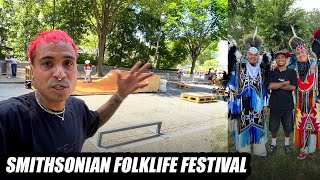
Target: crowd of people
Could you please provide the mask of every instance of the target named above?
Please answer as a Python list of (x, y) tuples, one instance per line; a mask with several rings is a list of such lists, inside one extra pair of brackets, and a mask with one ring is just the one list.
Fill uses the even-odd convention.
[[(217, 70), (213, 71), (210, 67), (208, 71), (199, 71), (199, 72), (194, 69), (194, 75), (198, 76), (199, 77), (203, 77), (207, 82), (207, 84), (212, 85), (216, 85), (220, 86), (226, 78), (227, 73), (226, 72), (226, 71), (221, 72), (217, 72)], [(176, 72), (177, 76), (177, 80), (180, 81), (181, 81), (184, 74), (186, 74), (185, 70), (181, 69)]]
[[(303, 39), (297, 36), (293, 29), (293, 35), (289, 42), (289, 46), (292, 51), (290, 54), (286, 49), (276, 51), (273, 55), (275, 62), (275, 66), (271, 66), (271, 61), (267, 56), (261, 55), (259, 51), (262, 43), (261, 37), (256, 34), (245, 36), (243, 42), (247, 51), (244, 57), (233, 43), (229, 42), (228, 67), (228, 87), (230, 91), (228, 103), (229, 128), (233, 134), (237, 151), (251, 153), (260, 156), (271, 156), (277, 149), (277, 136), (279, 129), (280, 123), (282, 123), (285, 139), (283, 150), (285, 154), (292, 154), (292, 148), (290, 144), (290, 134), (294, 133), (293, 143), (296, 147), (300, 148), (300, 152), (297, 156), (298, 159), (305, 159), (307, 154), (314, 153), (320, 146), (320, 133), (318, 132), (320, 120), (319, 107), (320, 100), (319, 93), (319, 70), (318, 60), (320, 57), (320, 29), (315, 30), (313, 36), (314, 40), (310, 46), (312, 47), (309, 53)], [(267, 146), (268, 138), (268, 129), (271, 133), (271, 138), (270, 145)], [(311, 59), (310, 53), (315, 55), (316, 59)], [(269, 123), (267, 127), (267, 115), (269, 115)]]

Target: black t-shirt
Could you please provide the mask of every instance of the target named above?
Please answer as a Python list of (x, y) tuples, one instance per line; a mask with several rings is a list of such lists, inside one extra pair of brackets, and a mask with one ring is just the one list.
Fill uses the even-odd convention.
[[(271, 95), (269, 102), (269, 106), (271, 109), (286, 110), (290, 110), (294, 109), (294, 105), (293, 100), (292, 91), (285, 90), (281, 89), (276, 89), (278, 90), (272, 90)], [(279, 69), (275, 69), (275, 70), (269, 73), (268, 84), (272, 82), (281, 82), (289, 80), (290, 81), (290, 85), (298, 87), (297, 86), (297, 79), (296, 72), (292, 69), (287, 69), (283, 71), (281, 73)]]
[(47, 113), (47, 112), (40, 108), (36, 101), (34, 92), (20, 96), (8, 99), (0, 102), (0, 155), (3, 153), (28, 152), (80, 152), (84, 142), (87, 138), (93, 136), (98, 129), (99, 117), (98, 113), (95, 111), (90, 111), (86, 105), (82, 100), (73, 97), (69, 97), (66, 103), (65, 110), (64, 121), (55, 115)]

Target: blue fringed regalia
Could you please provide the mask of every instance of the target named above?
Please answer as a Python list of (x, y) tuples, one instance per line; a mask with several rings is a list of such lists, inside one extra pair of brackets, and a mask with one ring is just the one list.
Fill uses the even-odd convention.
[[(228, 103), (229, 117), (233, 124), (233, 132), (236, 143), (236, 148), (238, 151), (242, 151), (242, 149), (250, 149), (250, 143), (258, 147), (254, 151), (258, 154), (265, 153), (265, 142), (267, 142), (267, 135), (266, 122), (262, 113), (263, 111), (263, 107), (266, 106), (267, 100), (267, 96), (266, 89), (264, 85), (264, 79), (263, 74), (258, 63), (254, 74), (249, 72), (248, 68), (252, 67), (249, 62), (243, 61), (245, 62), (238, 63), (236, 69), (233, 73), (228, 84), (231, 90), (239, 94), (236, 96), (230, 96), (230, 99)], [(259, 149), (259, 145), (261, 146)]]

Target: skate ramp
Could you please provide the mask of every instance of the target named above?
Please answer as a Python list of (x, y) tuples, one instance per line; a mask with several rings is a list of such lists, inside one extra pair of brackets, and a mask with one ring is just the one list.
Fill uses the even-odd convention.
[[(83, 80), (79, 80), (78, 79), (76, 88), (72, 95), (85, 95), (106, 94), (112, 94), (116, 92), (118, 88), (117, 83), (117, 76), (115, 72), (115, 70), (110, 70), (107, 75), (106, 75), (100, 79), (96, 80), (92, 80), (92, 82), (91, 83), (83, 82)], [(152, 75), (154, 76), (150, 77), (143, 81), (144, 82), (148, 82), (149, 84), (148, 86), (136, 90), (135, 93), (148, 92), (159, 92), (160, 82), (160, 76), (156, 75)], [(122, 78), (123, 77), (124, 77), (130, 72), (128, 71), (121, 71)]]

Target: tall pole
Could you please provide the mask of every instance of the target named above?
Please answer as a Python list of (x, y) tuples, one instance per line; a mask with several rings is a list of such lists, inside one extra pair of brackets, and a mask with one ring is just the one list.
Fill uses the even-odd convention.
[(159, 69), (160, 64), (158, 52), (159, 43), (161, 34), (162, 34), (162, 26), (165, 21), (166, 16), (165, 13), (162, 13), (160, 17), (160, 26), (157, 42), (155, 55), (155, 59), (154, 63), (155, 63), (154, 67), (157, 69)]
[(53, 28), (51, 29), (55, 29), (55, 0), (53, 0), (54, 7), (53, 10), (54, 8), (53, 17)]
[(158, 50), (161, 33), (162, 23), (161, 21), (160, 28), (157, 41), (156, 48), (155, 57), (154, 66), (157, 70), (159, 68), (157, 62), (158, 64)]

